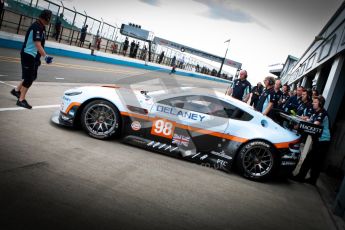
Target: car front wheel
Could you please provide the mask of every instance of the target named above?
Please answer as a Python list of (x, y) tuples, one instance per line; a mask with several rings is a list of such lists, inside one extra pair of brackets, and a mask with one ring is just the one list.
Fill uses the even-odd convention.
[(111, 103), (107, 101), (101, 100), (96, 100), (87, 104), (84, 108), (82, 112), (81, 117), (82, 125), (85, 131), (91, 136), (98, 139), (108, 139), (113, 137), (120, 132), (119, 127), (120, 120), (120, 116), (118, 111), (116, 107)]

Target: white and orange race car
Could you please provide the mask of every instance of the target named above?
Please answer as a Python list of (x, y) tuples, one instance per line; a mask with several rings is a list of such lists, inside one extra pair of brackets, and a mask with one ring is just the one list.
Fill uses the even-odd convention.
[(296, 166), (300, 157), (299, 143), (300, 135), (282, 127), (269, 118), (254, 110), (246, 104), (219, 92), (208, 92), (204, 89), (186, 88), (146, 92), (111, 86), (90, 86), (67, 90), (64, 94), (60, 111), (56, 111), (52, 117), (52, 121), (58, 124), (76, 127), (81, 126), (90, 136), (100, 139), (120, 138), (124, 142), (173, 156), (185, 159), (207, 166), (228, 171), (235, 165), (241, 174), (247, 178), (258, 180), (266, 179), (274, 175), (286, 175), (292, 172)]

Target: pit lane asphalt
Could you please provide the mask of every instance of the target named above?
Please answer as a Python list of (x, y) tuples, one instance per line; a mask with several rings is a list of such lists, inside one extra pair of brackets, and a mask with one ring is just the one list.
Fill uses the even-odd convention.
[[(83, 131), (60, 128), (50, 123), (50, 116), (57, 108), (47, 108), (30, 110), (0, 110), (0, 229), (170, 229), (332, 229), (336, 229), (316, 189), (312, 186), (290, 182), (276, 182), (260, 183), (249, 181), (233, 173), (228, 174), (187, 162), (119, 143), (118, 141), (101, 141), (88, 137)], [(153, 89), (178, 85), (200, 85), (225, 90), (226, 85), (219, 83), (174, 76), (130, 68), (60, 57), (56, 57), (55, 61), (63, 64), (65, 67), (41, 66), (38, 81), (34, 83), (27, 97), (30, 103), (37, 106), (51, 105), (58, 107), (62, 93), (68, 88), (91, 83), (114, 83), (113, 81), (125, 79), (119, 83), (127, 87)], [(0, 61), (0, 80), (6, 84), (0, 83), (0, 108), (15, 108), (15, 98), (9, 94), (12, 85), (17, 84), (20, 77), (20, 64), (13, 59), (9, 61)], [(1, 56), (15, 56), (17, 51), (1, 49)], [(68, 68), (68, 64), (83, 66), (79, 69)], [(96, 68), (114, 70), (111, 72), (101, 72)], [(140, 74), (136, 77), (127, 77), (131, 75)], [(60, 80), (55, 77), (65, 78)]]

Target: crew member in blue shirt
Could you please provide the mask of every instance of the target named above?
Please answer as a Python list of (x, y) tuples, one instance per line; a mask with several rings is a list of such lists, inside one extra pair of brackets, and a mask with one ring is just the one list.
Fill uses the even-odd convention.
[(247, 79), (248, 75), (246, 70), (241, 70), (239, 73), (239, 79), (234, 80), (234, 82), (230, 91), (230, 92), (232, 96), (233, 97), (244, 102), (247, 102), (250, 96), (251, 89), (251, 85), (249, 81)]
[(311, 100), (311, 95), (308, 95), (308, 91), (305, 89), (302, 90), (301, 103), (297, 109), (297, 114), (298, 116), (307, 117), (309, 119), (313, 113), (313, 108)]
[(275, 79), (272, 77), (270, 76), (265, 78), (264, 83), (266, 88), (265, 89), (261, 95), (259, 99), (259, 101), (256, 108), (255, 109), (260, 112), (264, 115), (268, 116), (272, 118), (273, 118), (274, 115), (272, 110), (277, 103), (275, 93), (274, 87), (275, 83)]
[(22, 80), (16, 88), (11, 91), (12, 95), (18, 98), (16, 105), (22, 107), (29, 109), (33, 107), (26, 101), (25, 97), (29, 88), (37, 77), (37, 70), (41, 63), (40, 61), (40, 57), (43, 56), (47, 64), (52, 63), (53, 58), (47, 55), (44, 49), (45, 41), (45, 26), (49, 24), (52, 14), (51, 10), (43, 10), (40, 15), (38, 20), (31, 25), (28, 30), (26, 34), (25, 39), (21, 51)]
[[(325, 100), (323, 96), (319, 96), (313, 99), (313, 106), (314, 112), (311, 116), (309, 121), (314, 124), (323, 126), (323, 130), (320, 137), (313, 138), (313, 143), (311, 147), (311, 151), (307, 155), (297, 175), (291, 178), (291, 179), (299, 182), (303, 182), (311, 184), (315, 186), (318, 178), (320, 174), (322, 167), (329, 145), (331, 139), (329, 118), (327, 112), (324, 108)], [(305, 178), (310, 169), (310, 178), (306, 179)]]
[(301, 98), (304, 87), (300, 86), (298, 86), (296, 91), (296, 95), (295, 96), (291, 96), (285, 104), (283, 108), (284, 111), (290, 114), (296, 115), (295, 114), (297, 110), (297, 109), (301, 103)]
[(287, 84), (284, 84), (282, 87), (282, 94), (280, 100), (278, 102), (278, 108), (282, 110), (285, 105), (285, 103), (289, 100), (290, 96), (289, 92), (290, 88)]

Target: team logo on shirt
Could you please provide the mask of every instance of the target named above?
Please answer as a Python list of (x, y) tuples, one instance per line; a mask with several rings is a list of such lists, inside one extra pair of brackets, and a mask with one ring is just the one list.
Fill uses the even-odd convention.
[(36, 37), (37, 39), (41, 38), (40, 33), (38, 30), (36, 33)]

